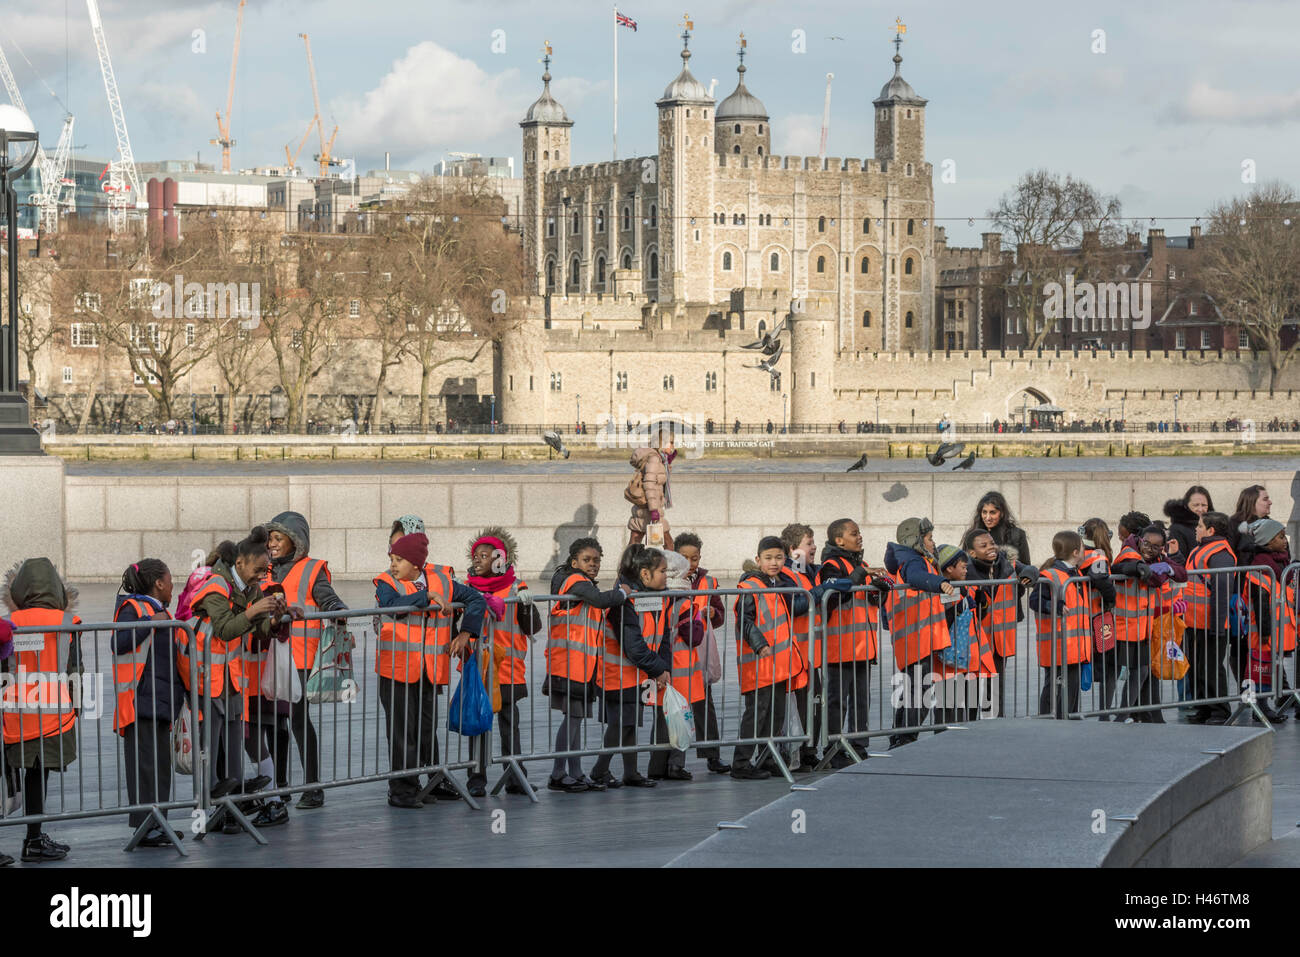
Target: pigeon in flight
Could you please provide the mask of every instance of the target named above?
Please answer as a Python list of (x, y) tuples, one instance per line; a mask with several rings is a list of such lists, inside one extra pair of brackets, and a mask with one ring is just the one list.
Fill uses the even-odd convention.
[(547, 445), (565, 459), (569, 458), (571, 453), (565, 446), (559, 433), (555, 431), (548, 431), (543, 433), (542, 438)]
[(934, 453), (926, 456), (927, 461), (934, 467), (938, 467), (943, 465), (947, 459), (960, 455), (964, 450), (964, 444), (941, 443)]

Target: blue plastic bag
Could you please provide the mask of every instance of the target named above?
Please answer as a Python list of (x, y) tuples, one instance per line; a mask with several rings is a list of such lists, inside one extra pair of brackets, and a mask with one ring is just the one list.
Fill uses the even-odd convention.
[(1086, 661), (1081, 664), (1080, 675), (1080, 689), (1085, 692), (1091, 690), (1093, 681), (1092, 666), (1090, 661)]
[(492, 703), (482, 678), (477, 655), (471, 655), (465, 660), (460, 680), (449, 704), (448, 729), (469, 737), (481, 735), (491, 730), (493, 718)]

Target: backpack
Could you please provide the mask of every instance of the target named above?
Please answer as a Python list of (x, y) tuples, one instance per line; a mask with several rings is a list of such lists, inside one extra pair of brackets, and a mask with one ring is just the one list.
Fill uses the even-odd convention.
[(353, 675), (351, 655), (356, 643), (344, 625), (334, 622), (328, 624), (323, 630), (312, 672), (306, 683), (305, 695), (310, 703), (348, 701), (349, 691), (355, 694), (356, 684)]
[(624, 492), (624, 498), (632, 505), (644, 508), (648, 506), (648, 501), (646, 497), (642, 472), (638, 469), (634, 474)]
[(211, 574), (211, 566), (203, 565), (191, 572), (177, 602), (176, 620), (185, 621), (197, 616), (197, 612), (191, 607), (191, 602), (194, 595)]

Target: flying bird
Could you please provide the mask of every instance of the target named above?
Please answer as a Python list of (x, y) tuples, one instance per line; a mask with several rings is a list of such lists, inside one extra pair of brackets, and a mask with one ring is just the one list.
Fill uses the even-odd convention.
[(776, 379), (781, 374), (777, 371), (776, 367), (782, 351), (779, 348), (776, 354), (765, 359), (756, 364), (750, 365), (746, 365), (743, 367), (758, 369), (768, 372), (772, 379)]
[(859, 471), (865, 468), (868, 462), (868, 456), (865, 452), (857, 461), (847, 468), (847, 472)]
[(973, 452), (955, 466), (954, 465), (952, 470), (969, 470), (972, 466), (977, 455)]
[(941, 443), (933, 454), (926, 455), (926, 459), (932, 466), (937, 467), (941, 466), (949, 459), (959, 455), (964, 451), (964, 444)]
[(745, 349), (762, 349), (765, 355), (771, 355), (774, 349), (779, 348), (779, 337), (785, 329), (786, 322), (784, 318), (770, 333), (766, 333), (757, 341), (741, 347)]
[(561, 455), (564, 459), (568, 459), (571, 453), (565, 446), (559, 433), (555, 431), (548, 431), (543, 433), (542, 438), (545, 443), (552, 449)]

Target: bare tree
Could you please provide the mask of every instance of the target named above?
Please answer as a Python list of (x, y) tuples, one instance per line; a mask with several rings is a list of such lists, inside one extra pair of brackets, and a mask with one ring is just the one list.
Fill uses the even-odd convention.
[(1103, 194), (1086, 182), (1040, 169), (1025, 173), (1014, 187), (1002, 196), (988, 214), (992, 221), (1016, 246), (1015, 264), (1006, 271), (1007, 306), (1024, 319), (1031, 349), (1041, 347), (1055, 327), (1042, 318), (1043, 289), (1047, 283), (1062, 280), (1067, 264), (1058, 252), (1061, 247), (1081, 246), (1084, 232), (1097, 232), (1101, 246), (1116, 244), (1121, 241), (1120, 204), (1116, 197)]
[[(49, 255), (24, 262), (18, 273), (19, 306), (18, 327), (18, 346), (23, 355), (31, 394), (34, 399), (36, 384), (36, 361), (38, 354), (53, 340), (57, 328), (53, 320), (55, 277), (58, 265)], [(4, 257), (0, 257), (0, 284), (7, 290), (7, 266), (4, 262)]]
[(1300, 222), (1300, 205), (1292, 188), (1280, 182), (1260, 184), (1249, 196), (1221, 202), (1210, 211), (1203, 263), (1199, 275), (1192, 279), (1214, 303), (1225, 322), (1246, 331), (1252, 342), (1262, 347), (1269, 357), (1269, 392), (1275, 389), (1279, 376), (1293, 360), (1300, 345), (1300, 337), (1292, 336), (1289, 345), (1284, 345), (1284, 330), (1288, 325), (1294, 329), (1300, 316)]

